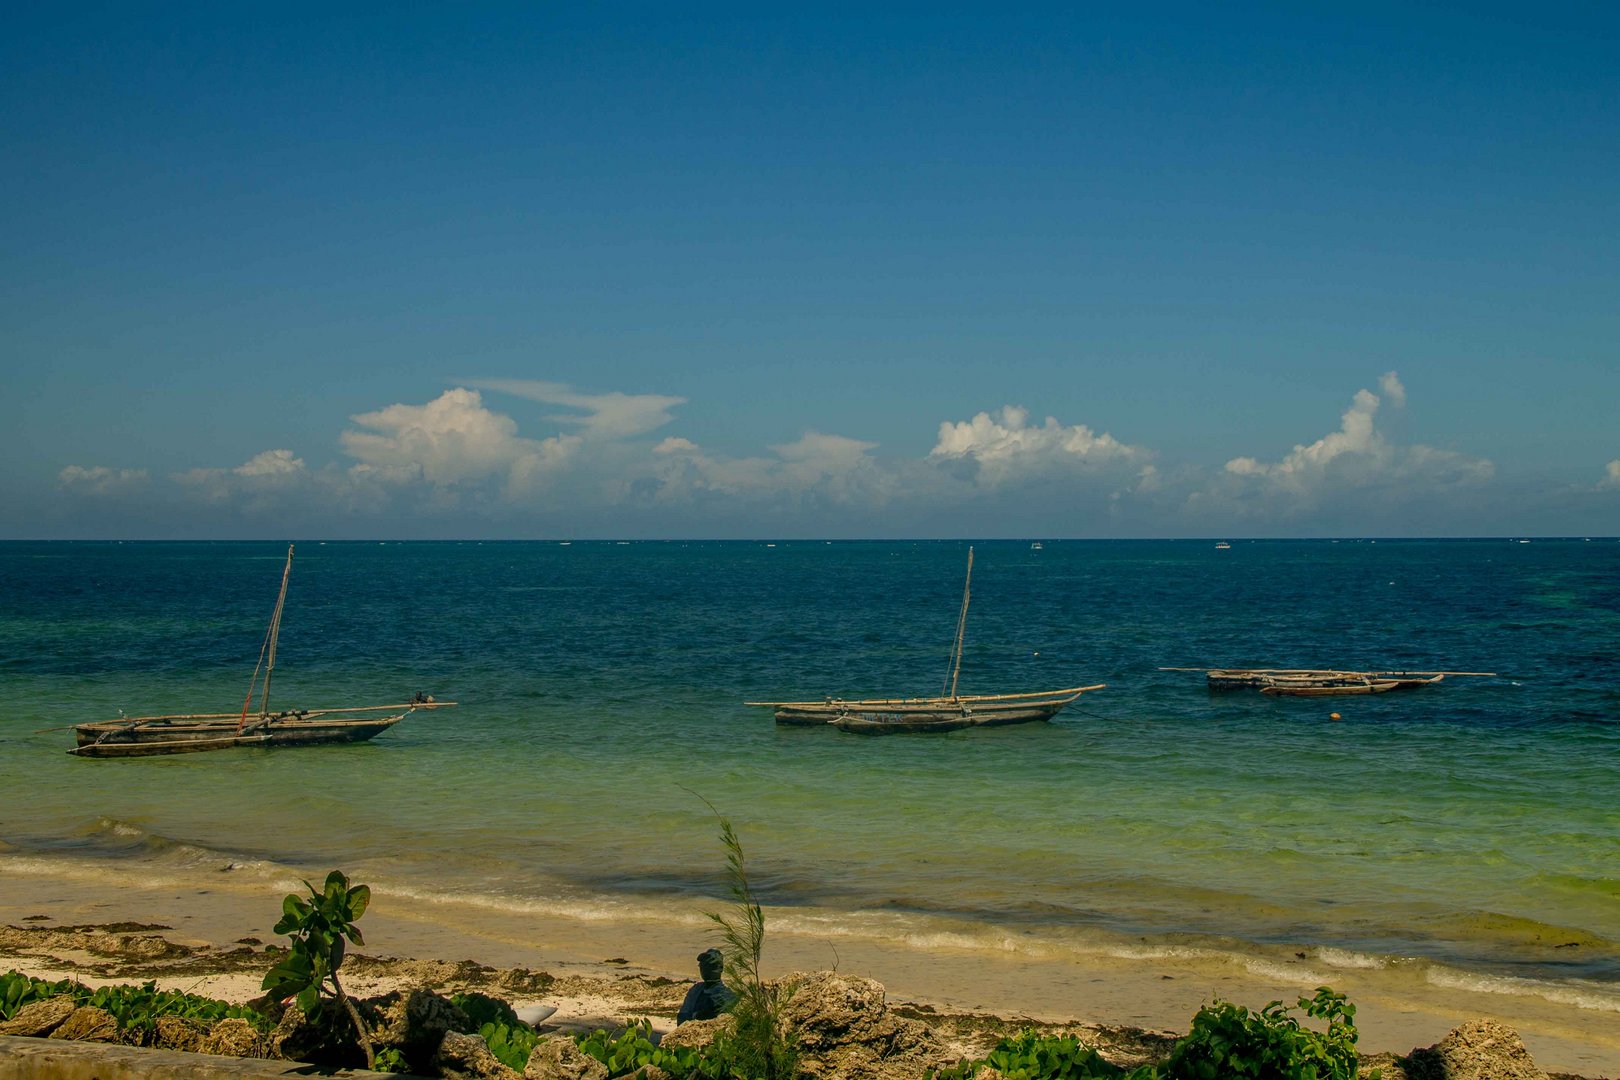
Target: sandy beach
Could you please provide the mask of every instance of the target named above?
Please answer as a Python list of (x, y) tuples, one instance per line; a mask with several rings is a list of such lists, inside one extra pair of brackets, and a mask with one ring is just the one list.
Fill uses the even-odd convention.
[[(1465, 1020), (1483, 1016), (1517, 1029), (1542, 1069), (1593, 1078), (1620, 1075), (1620, 1027), (1611, 1011), (1548, 1001), (1543, 997), (1404, 983), (1386, 970), (1325, 969), (1300, 954), (1291, 963), (1235, 964), (1189, 950), (1186, 955), (1098, 956), (1078, 965), (1072, 956), (1045, 958), (1009, 948), (1001, 957), (937, 942), (926, 950), (872, 936), (831, 937), (778, 931), (767, 933), (767, 975), (832, 968), (883, 982), (892, 1004), (926, 1015), (983, 1018), (984, 1024), (958, 1023), (946, 1035), (972, 1051), (976, 1026), (989, 1038), (1007, 1022), (1073, 1026), (1128, 1046), (1181, 1032), (1199, 1007), (1219, 997), (1256, 1008), (1276, 998), (1290, 1002), (1316, 985), (1329, 984), (1355, 1002), (1363, 1053), (1402, 1052), (1433, 1044)], [(667, 1030), (686, 984), (695, 976), (694, 955), (714, 942), (707, 929), (622, 920), (482, 912), (474, 930), (444, 922), (441, 908), (379, 894), (364, 919), (367, 946), (351, 961), (356, 991), (391, 989), (402, 980), (438, 987), (492, 985), (516, 1004), (553, 1006), (552, 1026), (586, 1028), (643, 1021)], [(72, 977), (91, 982), (156, 980), (163, 986), (240, 1002), (256, 996), (263, 969), (281, 896), (263, 889), (238, 890), (223, 867), (217, 889), (133, 880), (120, 887), (29, 873), (8, 875), (0, 905), (0, 970), (15, 968), (38, 977)]]

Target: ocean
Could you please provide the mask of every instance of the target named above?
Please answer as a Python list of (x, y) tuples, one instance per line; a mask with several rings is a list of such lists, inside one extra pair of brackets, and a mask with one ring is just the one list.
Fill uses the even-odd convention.
[[(1251, 541), (977, 541), (961, 692), (1016, 692), (1103, 683), (1048, 723), (887, 739), (780, 726), (748, 700), (938, 694), (948, 672), (969, 541), (297, 543), (273, 693), (282, 708), (401, 702), (422, 691), (457, 707), (416, 714), (369, 744), (96, 762), (67, 756), (73, 722), (140, 714), (230, 711), (241, 704), (275, 599), (286, 543), (0, 543), (0, 876), (209, 882), (227, 867), (270, 889), (335, 867), (452, 922), (542, 911), (611, 926), (617, 918), (693, 929), (728, 898), (717, 818), (733, 823), (774, 929), (999, 955), (1232, 956), (1252, 965), (1307, 957), (1314, 974), (1388, 969), (1435, 986), (1538, 996), (1611, 1023), (1620, 1005), (1620, 545), (1614, 539)], [(1498, 673), (1370, 697), (1284, 699), (1205, 689), (1202, 666), (1284, 666)]]

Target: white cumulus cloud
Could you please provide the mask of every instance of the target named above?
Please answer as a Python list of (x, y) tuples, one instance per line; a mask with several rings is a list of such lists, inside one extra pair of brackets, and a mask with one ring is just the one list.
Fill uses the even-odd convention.
[(1609, 462), (1606, 466), (1605, 475), (1599, 483), (1600, 488), (1620, 488), (1620, 458)]
[(241, 465), (231, 468), (196, 468), (174, 475), (173, 479), (184, 488), (209, 501), (224, 502), (241, 493), (262, 497), (296, 489), (307, 481), (309, 474), (303, 460), (287, 449), (275, 449), (262, 452)]
[(877, 444), (837, 435), (832, 435), (811, 431), (792, 443), (772, 446), (773, 450), (791, 467), (803, 467), (818, 473), (833, 473), (847, 471), (860, 465), (866, 460), (868, 452), (876, 448)]
[(231, 471), (236, 475), (250, 479), (281, 480), (293, 478), (304, 474), (306, 470), (304, 461), (294, 456), (291, 450), (277, 449), (260, 453), (250, 460)]
[[(1381, 528), (1394, 533), (1434, 528), (1490, 504), (1493, 465), (1487, 460), (1401, 439), (1408, 417), (1390, 411), (1405, 406), (1409, 394), (1391, 370), (1352, 396), (1335, 429), (1283, 452), (1246, 454), (1218, 462), (1161, 461), (1155, 452), (1083, 423), (1068, 423), (1012, 405), (942, 422), (918, 418), (918, 434), (937, 433), (927, 453), (883, 455), (877, 442), (817, 429), (754, 452), (726, 452), (662, 431), (684, 398), (628, 393), (579, 394), (563, 384), (506, 380), (482, 386), (570, 410), (563, 433), (540, 439), (523, 431), (539, 418), (498, 411), (475, 386), (460, 385), (424, 402), (398, 402), (358, 414), (336, 437), (343, 453), (312, 466), (290, 449), (267, 450), (232, 468), (199, 468), (175, 475), (168, 494), (206, 505), (219, 521), (337, 521), (353, 531), (407, 518), (423, 531), (541, 534), (565, 528), (680, 530), (708, 534), (955, 534), (965, 528), (1058, 533), (1136, 535), (1239, 531), (1340, 534)], [(144, 471), (69, 466), (57, 478), (63, 491), (104, 494), (146, 482)], [(1598, 503), (1620, 488), (1619, 458), (1596, 485), (1582, 483), (1585, 498)]]
[(58, 476), (58, 486), (64, 490), (87, 495), (104, 496), (138, 488), (146, 485), (150, 477), (146, 469), (115, 469), (103, 466), (85, 467), (70, 465), (61, 470)]
[(491, 379), (467, 381), (468, 386), (504, 393), (547, 404), (558, 405), (578, 410), (576, 414), (552, 414), (547, 419), (581, 428), (585, 436), (596, 438), (622, 438), (642, 434), (664, 426), (672, 421), (671, 409), (687, 402), (685, 398), (659, 395), (614, 393), (590, 394), (578, 392), (566, 384), (529, 380)]
[(1227, 462), (1225, 468), (1228, 473), (1239, 476), (1265, 478), (1275, 486), (1301, 490), (1316, 482), (1336, 460), (1346, 457), (1374, 470), (1389, 467), (1393, 454), (1392, 449), (1375, 427), (1374, 419), (1381, 399), (1363, 388), (1357, 391), (1350, 407), (1342, 414), (1340, 428), (1308, 445), (1298, 445), (1278, 463), (1265, 464), (1252, 457), (1238, 457)]
[[(1288, 517), (1306, 513), (1333, 500), (1341, 503), (1358, 492), (1373, 492), (1401, 502), (1479, 485), (1494, 476), (1494, 465), (1491, 461), (1419, 444), (1398, 446), (1378, 428), (1377, 417), (1383, 398), (1362, 388), (1341, 416), (1339, 428), (1307, 444), (1298, 444), (1278, 461), (1266, 462), (1249, 455), (1228, 460), (1221, 479), (1188, 500), (1204, 509), (1242, 504), (1250, 512)], [(1392, 404), (1405, 405), (1406, 393), (1394, 371), (1380, 378), (1380, 388)]]
[(1056, 473), (1095, 473), (1121, 464), (1139, 470), (1151, 455), (1145, 449), (1124, 443), (1107, 433), (1098, 434), (1085, 424), (1065, 425), (1049, 415), (1041, 425), (1030, 425), (1028, 410), (1008, 404), (993, 414), (981, 411), (968, 421), (941, 423), (930, 459), (939, 462), (960, 462), (974, 465), (974, 477), (979, 486), (992, 487)]
[(345, 430), (339, 438), (344, 449), (371, 473), (396, 483), (413, 476), (433, 486), (450, 486), (494, 478), (504, 481), (515, 491), (527, 490), (543, 476), (563, 465), (578, 447), (579, 436), (557, 436), (540, 441), (520, 436), (512, 418), (485, 408), (477, 391), (456, 387), (424, 405), (397, 404), (350, 418), (361, 430)]
[(1380, 389), (1385, 398), (1393, 407), (1404, 408), (1406, 404), (1406, 390), (1395, 371), (1390, 371), (1380, 377)]

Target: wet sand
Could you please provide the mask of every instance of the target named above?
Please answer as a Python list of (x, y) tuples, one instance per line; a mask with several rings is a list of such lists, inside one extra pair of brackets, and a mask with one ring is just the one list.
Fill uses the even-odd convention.
[[(766, 975), (833, 968), (883, 982), (892, 1003), (923, 1013), (984, 1017), (986, 1032), (1028, 1021), (1112, 1031), (1127, 1043), (1183, 1031), (1198, 1008), (1218, 997), (1256, 1008), (1278, 998), (1289, 1002), (1325, 983), (1346, 994), (1356, 1006), (1362, 1053), (1404, 1052), (1434, 1044), (1467, 1018), (1488, 1017), (1516, 1029), (1543, 1070), (1591, 1077), (1620, 1076), (1620, 1017), (1611, 1010), (1559, 1004), (1531, 994), (1490, 993), (1404, 980), (1387, 970), (1326, 969), (1302, 954), (1280, 962), (1245, 964), (1192, 951), (1187, 955), (1045, 957), (1009, 947), (1003, 954), (934, 942), (924, 949), (869, 934), (839, 936), (784, 930), (767, 910)], [(37, 976), (123, 981), (157, 977), (161, 985), (241, 1001), (258, 995), (257, 980), (268, 965), (253, 953), (273, 941), (282, 892), (236, 879), (222, 868), (216, 885), (132, 878), (119, 886), (47, 874), (7, 873), (0, 887), (0, 926), (20, 928), (0, 935), (0, 971), (14, 967)], [(378, 893), (364, 919), (365, 957), (413, 958), (417, 968), (374, 967), (351, 959), (362, 993), (368, 976), (446, 979), (479, 967), (547, 972), (557, 980), (524, 986), (521, 977), (508, 976), (505, 996), (517, 1003), (557, 1006), (552, 1023), (568, 1026), (646, 1018), (662, 1030), (695, 972), (695, 955), (715, 941), (701, 917), (684, 924), (615, 917), (586, 919), (549, 912), (451, 911), (444, 906)], [(98, 954), (70, 935), (44, 949), (48, 929), (113, 925), (162, 926), (152, 933), (177, 944), (204, 950), (182, 962), (138, 955)]]

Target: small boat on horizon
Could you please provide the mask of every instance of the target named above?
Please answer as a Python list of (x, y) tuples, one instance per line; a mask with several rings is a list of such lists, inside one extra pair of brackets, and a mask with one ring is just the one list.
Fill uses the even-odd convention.
[[(289, 545), (278, 597), (250, 687), (239, 713), (188, 714), (134, 717), (72, 725), (78, 744), (67, 753), (89, 758), (124, 758), (217, 750), (241, 746), (299, 746), (366, 741), (382, 733), (414, 711), (455, 705), (419, 693), (407, 704), (270, 711), (270, 688), (293, 557), (293, 545)], [(260, 698), (256, 710), (252, 704), (256, 694)]]
[(1215, 550), (1229, 550), (1231, 547), (1230, 543), (1223, 540), (1218, 542), (1215, 546)]
[(970, 547), (963, 599), (945, 687), (937, 697), (844, 700), (833, 696), (817, 701), (781, 702), (745, 701), (748, 706), (773, 708), (777, 724), (793, 726), (833, 726), (847, 732), (873, 735), (907, 733), (947, 732), (972, 727), (1002, 726), (1048, 720), (1084, 693), (1104, 688), (1105, 684), (1025, 693), (961, 696), (957, 692), (968, 607), (970, 602), (973, 551)]

